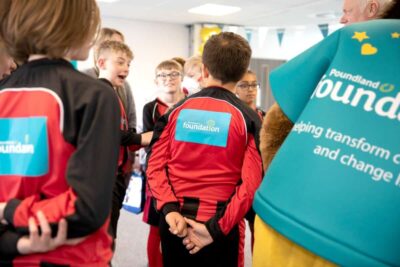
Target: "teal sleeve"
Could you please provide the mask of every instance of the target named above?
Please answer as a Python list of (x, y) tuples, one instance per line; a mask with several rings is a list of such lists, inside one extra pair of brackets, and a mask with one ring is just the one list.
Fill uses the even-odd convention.
[(278, 68), (271, 73), (270, 78), (270, 83), (273, 95), (282, 110), (292, 122), (295, 122), (306, 105), (318, 83), (327, 70), (333, 59), (338, 48), (338, 44), (340, 33), (340, 29), (320, 42)]

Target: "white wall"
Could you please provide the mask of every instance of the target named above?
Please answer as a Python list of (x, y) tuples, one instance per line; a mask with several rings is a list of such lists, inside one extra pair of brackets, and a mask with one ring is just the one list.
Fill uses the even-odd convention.
[(295, 56), (323, 39), (323, 37), (317, 26), (310, 26), (306, 27), (302, 27), (294, 28), (296, 27), (286, 28), (283, 36), (281, 45), (279, 45), (276, 29), (259, 29), (258, 34), (254, 34), (251, 43), (253, 51), (253, 57), (257, 58), (280, 59), (287, 60)]
[[(308, 25), (302, 26), (286, 27), (285, 30), (281, 45), (279, 43), (277, 33), (275, 28), (262, 27), (252, 28), (248, 28), (232, 26), (226, 26), (222, 29), (225, 31), (231, 31), (241, 35), (249, 41), (252, 49), (252, 58), (271, 59), (288, 60), (294, 57), (320, 41), (323, 39), (323, 35), (317, 25)], [(335, 24), (333, 25), (329, 25), (329, 34), (342, 26)], [(245, 32), (251, 32), (250, 39), (248, 34)]]
[[(102, 27), (107, 27), (114, 28), (122, 32), (125, 36), (125, 40), (134, 54), (134, 59), (131, 64), (130, 73), (128, 77), (128, 81), (132, 89), (135, 100), (138, 117), (138, 122), (141, 121), (142, 108), (145, 103), (153, 99), (156, 94), (156, 89), (154, 85), (154, 68), (162, 61), (177, 56), (185, 58), (189, 56), (189, 32), (187, 27), (183, 25), (163, 23), (148, 22), (133, 20), (129, 20), (113, 18), (102, 18)], [(86, 61), (77, 63), (80, 70), (91, 67), (93, 62), (92, 56)]]

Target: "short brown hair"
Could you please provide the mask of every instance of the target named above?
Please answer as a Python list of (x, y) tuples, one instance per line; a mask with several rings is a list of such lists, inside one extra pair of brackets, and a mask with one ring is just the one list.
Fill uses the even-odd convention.
[(388, 7), (385, 13), (383, 14), (383, 18), (386, 19), (400, 19), (400, 0), (393, 0), (389, 6)]
[(182, 67), (177, 61), (173, 60), (165, 60), (158, 64), (155, 70), (155, 74), (157, 75), (157, 72), (163, 69), (168, 69), (166, 70), (172, 69), (176, 69), (182, 74), (183, 69), (182, 68)]
[(115, 29), (111, 28), (110, 28), (105, 27), (101, 28), (98, 38), (97, 37), (96, 43), (100, 44), (101, 43), (107, 40), (110, 40), (114, 34), (118, 34), (124, 42), (124, 38), (125, 39), (123, 34), (119, 31)]
[(209, 40), (205, 44), (202, 58), (204, 64), (214, 78), (220, 80), (224, 84), (231, 82), (237, 83), (242, 78), (249, 66), (252, 51), (247, 41), (243, 37), (231, 32), (223, 32), (216, 35), (211, 36)]
[(99, 10), (95, 0), (54, 0), (50, 1), (44, 0), (0, 0), (0, 35), (6, 44), (11, 56), (19, 62), (26, 62), (30, 54), (44, 54), (51, 58), (60, 58), (65, 56), (70, 49), (78, 49), (83, 46), (86, 42), (93, 38), (99, 27), (100, 19)]
[(5, 47), (3, 42), (0, 38), (0, 56), (6, 53), (6, 47)]
[(97, 53), (98, 47), (100, 44), (111, 39), (114, 34), (120, 35), (122, 40), (124, 41), (124, 36), (121, 32), (117, 30), (112, 28), (108, 28), (104, 27), (105, 28), (101, 28), (100, 32), (96, 40), (96, 42), (94, 48), (94, 52), (93, 57), (95, 65), (97, 65), (96, 64), (98, 57)]
[(184, 58), (180, 57), (174, 57), (171, 59), (179, 63), (182, 67), (183, 68), (185, 64), (186, 60)]
[(123, 43), (116, 41), (114, 41), (108, 40), (103, 42), (97, 47), (96, 52), (96, 53), (98, 56), (99, 57), (110, 51), (116, 53), (121, 52), (127, 55), (130, 59), (131, 60), (133, 60), (134, 56), (133, 53), (129, 47), (129, 46)]

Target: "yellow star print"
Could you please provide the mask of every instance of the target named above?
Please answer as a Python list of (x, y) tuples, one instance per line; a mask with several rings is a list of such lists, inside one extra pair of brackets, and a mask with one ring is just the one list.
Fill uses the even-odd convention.
[(392, 33), (392, 38), (395, 39), (399, 39), (400, 37), (400, 33), (396, 32)]
[(352, 38), (352, 39), (356, 39), (360, 42), (361, 42), (366, 39), (369, 39), (369, 37), (368, 37), (366, 32), (355, 32), (353, 37)]

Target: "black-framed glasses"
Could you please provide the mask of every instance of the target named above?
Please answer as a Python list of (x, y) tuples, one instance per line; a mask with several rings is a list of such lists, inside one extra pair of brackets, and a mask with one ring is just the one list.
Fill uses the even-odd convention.
[(252, 89), (256, 90), (259, 89), (260, 86), (259, 83), (250, 83), (252, 84), (246, 83), (243, 83), (239, 84), (236, 86), (242, 90), (247, 90)]
[(171, 79), (175, 79), (179, 77), (180, 75), (181, 77), (181, 73), (177, 72), (173, 72), (169, 73), (160, 73), (156, 75), (156, 78), (159, 78), (165, 80), (168, 78), (166, 77), (170, 77)]

